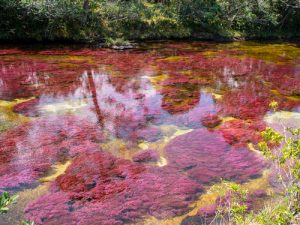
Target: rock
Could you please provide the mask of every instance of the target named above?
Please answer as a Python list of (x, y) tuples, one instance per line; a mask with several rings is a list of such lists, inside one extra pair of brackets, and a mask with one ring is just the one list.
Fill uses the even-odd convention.
[(129, 49), (133, 49), (134, 47), (134, 46), (130, 44), (128, 45), (114, 45), (109, 48), (111, 48), (115, 50), (122, 50)]

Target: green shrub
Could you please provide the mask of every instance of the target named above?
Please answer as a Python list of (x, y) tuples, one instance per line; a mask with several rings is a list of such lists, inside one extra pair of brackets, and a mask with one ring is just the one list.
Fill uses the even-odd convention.
[(78, 0), (0, 0), (0, 40), (8, 40), (29, 39), (37, 41), (50, 40), (90, 41), (121, 38), (130, 39), (155, 39), (186, 38), (202, 32), (231, 37), (235, 36), (258, 37), (300, 35), (300, 5), (298, 0), (269, 0), (265, 1), (247, 0), (236, 1), (232, 0), (168, 0), (164, 1), (142, 0), (127, 1), (123, 0)]
[(11, 196), (10, 195), (8, 192), (3, 192), (0, 196), (0, 214), (2, 214), (7, 213), (7, 212), (9, 209), (9, 205), (15, 203), (18, 197), (17, 195)]

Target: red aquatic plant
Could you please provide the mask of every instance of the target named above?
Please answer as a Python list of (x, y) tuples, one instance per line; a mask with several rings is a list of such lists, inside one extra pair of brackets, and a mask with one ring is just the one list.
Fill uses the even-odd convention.
[(18, 104), (13, 107), (13, 112), (25, 115), (25, 116), (29, 116), (34, 117), (39, 115), (38, 108), (39, 99), (31, 99), (31, 100), (23, 102)]
[(286, 95), (299, 95), (300, 93), (300, 87), (299, 80), (300, 72), (299, 67), (295, 66), (287, 65), (279, 65), (275, 64), (271, 65), (269, 64), (265, 64), (262, 70), (262, 72), (264, 79), (270, 83), (271, 88), (276, 90), (280, 92), (281, 94)]
[(205, 129), (197, 129), (187, 134), (179, 136), (172, 140), (165, 148), (166, 156), (169, 161), (169, 166), (174, 167), (181, 171), (183, 171), (192, 179), (202, 184), (211, 183), (222, 178), (223, 179), (232, 180), (239, 183), (244, 182), (249, 179), (260, 176), (265, 164), (261, 157), (257, 156), (255, 153), (243, 148), (235, 149), (225, 141), (219, 132), (210, 132)]
[(114, 224), (119, 224), (137, 222), (145, 217), (145, 215), (151, 215), (160, 218), (167, 218), (178, 215), (181, 215), (189, 210), (189, 203), (194, 200), (201, 188), (201, 186), (170, 168), (164, 168), (147, 167), (141, 164), (136, 164), (124, 159), (119, 159), (114, 157), (108, 153), (101, 152), (90, 154), (85, 154), (78, 157), (67, 170), (65, 174), (60, 176), (53, 185), (50, 193), (29, 204), (25, 210), (26, 218), (36, 222), (36, 224), (96, 224)]
[(219, 116), (211, 114), (209, 114), (205, 115), (205, 116), (201, 118), (201, 121), (204, 126), (209, 128), (213, 128), (219, 125), (222, 121)]
[(269, 109), (270, 95), (268, 91), (263, 89), (259, 90), (257, 86), (245, 86), (243, 89), (231, 91), (224, 94), (221, 102), (219, 103), (220, 111), (223, 115), (236, 117), (243, 119), (249, 119), (262, 118)]
[(138, 129), (131, 133), (130, 139), (132, 140), (133, 139), (141, 140), (150, 142), (154, 142), (160, 139), (162, 135), (160, 128), (155, 126), (149, 126), (144, 128)]
[(159, 155), (157, 151), (151, 149), (147, 149), (147, 150), (142, 151), (135, 154), (132, 159), (133, 159), (134, 162), (146, 162), (157, 161), (159, 159)]
[(175, 124), (178, 126), (182, 126), (192, 128), (198, 128), (202, 127), (201, 118), (211, 114), (216, 114), (215, 102), (211, 94), (204, 93), (200, 93), (201, 97), (198, 101), (198, 104), (197, 104), (189, 109), (191, 110), (186, 111), (182, 111), (182, 112), (171, 116), (164, 119), (165, 124), (166, 123)]
[(231, 120), (226, 122), (222, 124), (219, 130), (221, 131), (226, 142), (232, 145), (239, 147), (245, 146), (249, 143), (257, 144), (261, 139), (261, 135), (260, 132), (261, 132), (266, 128), (266, 124), (262, 121), (257, 121), (234, 119), (236, 120)]
[(53, 117), (38, 119), (12, 129), (0, 135), (0, 186), (0, 190), (16, 189), (37, 184), (37, 180), (48, 172), (55, 163), (64, 162), (82, 152), (91, 152), (100, 150), (97, 143), (105, 138), (95, 125), (77, 117), (66, 116), (64, 117)]
[(0, 78), (2, 85), (0, 92), (0, 98), (10, 100), (16, 98), (26, 98), (35, 96), (37, 97), (43, 94), (49, 94), (56, 95), (69, 93), (75, 90), (81, 83), (79, 79), (82, 74), (83, 70), (82, 68), (75, 70), (70, 69), (69, 67), (62, 69), (56, 61), (36, 59), (27, 59), (25, 55), (14, 59), (0, 61), (2, 69), (0, 72)]
[(181, 86), (164, 86), (161, 91), (161, 93), (163, 96), (161, 108), (171, 114), (175, 114), (184, 113), (196, 107), (199, 102), (200, 98), (200, 94), (198, 89), (196, 85), (192, 85), (187, 83)]

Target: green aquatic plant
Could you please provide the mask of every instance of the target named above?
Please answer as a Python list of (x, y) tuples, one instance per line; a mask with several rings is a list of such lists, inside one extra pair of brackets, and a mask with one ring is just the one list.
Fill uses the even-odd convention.
[(34, 225), (34, 222), (28, 221), (22, 221), (21, 225)]
[[(8, 212), (9, 210), (9, 206), (12, 204), (16, 203), (19, 197), (18, 195), (14, 195), (12, 196), (7, 192), (3, 192), (0, 196), (0, 214), (4, 214)], [(34, 222), (28, 221), (23, 221), (22, 220), (21, 225), (34, 225)]]
[(278, 102), (273, 100), (272, 100), (269, 105), (269, 106), (273, 111), (277, 111), (277, 110), (279, 106)]
[(2, 214), (7, 213), (9, 209), (9, 205), (14, 204), (12, 203), (16, 203), (17, 198), (18, 200), (18, 195), (14, 195), (12, 196), (7, 192), (3, 192), (0, 197), (0, 214)]

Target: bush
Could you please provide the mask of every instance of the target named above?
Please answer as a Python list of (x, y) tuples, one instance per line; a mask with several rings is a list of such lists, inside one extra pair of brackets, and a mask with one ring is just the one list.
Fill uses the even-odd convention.
[(11, 195), (7, 192), (3, 192), (0, 196), (0, 214), (2, 214), (7, 213), (7, 212), (9, 209), (9, 205), (15, 203), (18, 197), (17, 195), (13, 196), (9, 196)]
[(48, 40), (90, 41), (103, 40), (108, 38), (141, 39), (156, 39), (185, 38), (193, 36), (198, 33), (210, 33), (230, 37), (236, 36), (253, 37), (260, 37), (276, 35), (288, 36), (300, 34), (300, 3), (296, 0), (269, 0), (265, 1), (247, 0), (236, 1), (232, 0), (164, 0), (158, 1), (148, 0), (134, 0), (130, 1), (120, 0), (6, 0), (0, 0), (0, 40), (8, 40), (29, 39), (37, 41)]

